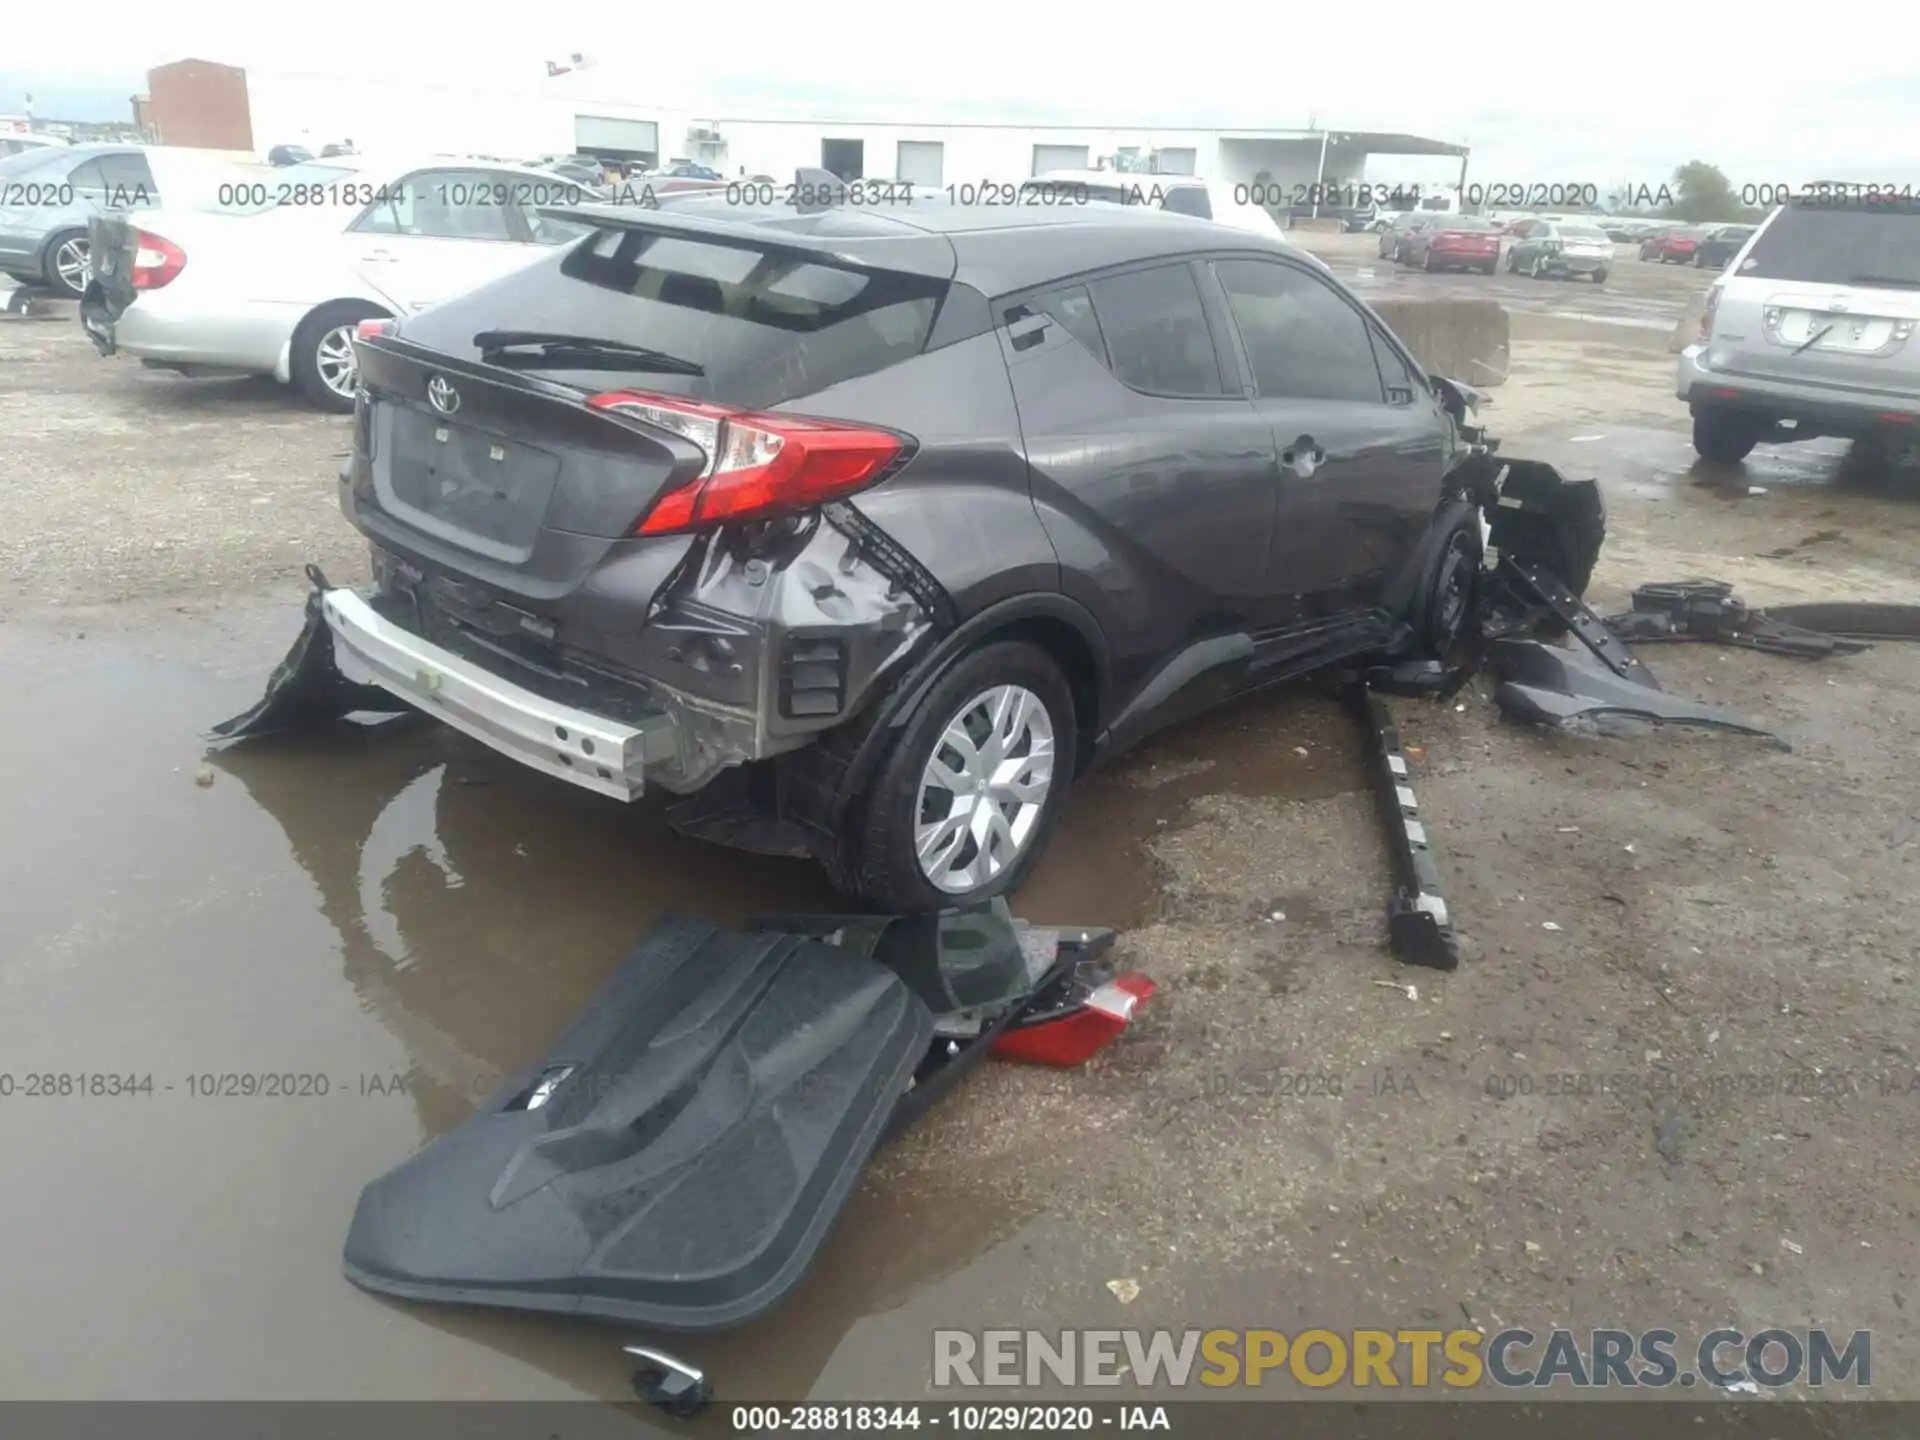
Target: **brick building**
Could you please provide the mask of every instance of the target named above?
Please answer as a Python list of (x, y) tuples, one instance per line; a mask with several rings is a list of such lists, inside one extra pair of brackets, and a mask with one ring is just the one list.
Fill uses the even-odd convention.
[(160, 144), (245, 152), (253, 147), (247, 76), (244, 69), (205, 60), (189, 58), (163, 65), (147, 72), (150, 124)]

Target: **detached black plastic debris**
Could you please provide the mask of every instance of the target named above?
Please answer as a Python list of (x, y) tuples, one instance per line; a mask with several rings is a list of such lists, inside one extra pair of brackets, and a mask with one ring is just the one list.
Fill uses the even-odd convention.
[[(1112, 931), (1027, 928), (1000, 903), (931, 917), (779, 917), (744, 935), (688, 918), (663, 919), (605, 984), (553, 1049), (457, 1128), (364, 1190), (345, 1243), (345, 1273), (357, 1286), (398, 1297), (585, 1315), (680, 1332), (730, 1328), (766, 1311), (799, 1284), (874, 1148), (923, 1112), (1020, 1020), (1061, 1021), (1088, 1006)], [(650, 1351), (642, 1385), (649, 1398), (696, 1405), (707, 1384), (699, 1373)]]
[(1789, 749), (1789, 743), (1774, 731), (1737, 715), (1659, 689), (1643, 664), (1632, 679), (1621, 676), (1584, 647), (1558, 647), (1535, 639), (1503, 638), (1491, 643), (1490, 666), (1502, 681), (1494, 696), (1501, 712), (1522, 723), (1556, 726), (1606, 715), (1626, 716), (1650, 721), (1705, 726), (1766, 737)]
[(245, 713), (214, 726), (208, 735), (215, 740), (232, 741), (315, 727), (357, 712), (384, 715), (404, 714), (410, 707), (383, 688), (349, 682), (335, 664), (332, 633), (322, 613), (323, 596), (331, 588), (319, 566), (308, 565), (305, 572), (312, 587), (306, 602), (303, 628), (288, 653), (272, 673), (262, 699)]
[[(1870, 647), (1864, 642), (1845, 638), (1849, 632), (1789, 623), (1774, 611), (1749, 609), (1734, 593), (1730, 583), (1711, 580), (1691, 580), (1643, 585), (1633, 592), (1630, 611), (1607, 618), (1606, 624), (1621, 637), (1636, 644), (1699, 641), (1809, 658), (1856, 653)], [(1913, 608), (1920, 617), (1920, 607), (1819, 606), (1810, 608), (1825, 612)], [(1829, 613), (1816, 618), (1872, 624), (1874, 617), (1863, 615), (1836, 616)]]
[(1442, 970), (1456, 970), (1459, 960), (1454, 933), (1430, 839), (1414, 793), (1396, 725), (1387, 702), (1363, 686), (1355, 686), (1348, 694), (1367, 738), (1374, 785), (1394, 869), (1395, 887), (1388, 900), (1389, 944), (1395, 955), (1404, 962)]

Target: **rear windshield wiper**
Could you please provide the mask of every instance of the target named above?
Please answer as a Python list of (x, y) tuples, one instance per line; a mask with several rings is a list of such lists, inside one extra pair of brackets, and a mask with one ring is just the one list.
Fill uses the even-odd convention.
[(557, 367), (582, 369), (643, 370), (697, 377), (706, 374), (701, 364), (648, 347), (595, 337), (542, 331), (492, 330), (476, 333), (472, 343), (481, 350), (481, 361), (507, 368)]
[(1848, 278), (1848, 284), (1853, 285), (1888, 288), (1920, 289), (1920, 279), (1870, 275), (1855, 275)]

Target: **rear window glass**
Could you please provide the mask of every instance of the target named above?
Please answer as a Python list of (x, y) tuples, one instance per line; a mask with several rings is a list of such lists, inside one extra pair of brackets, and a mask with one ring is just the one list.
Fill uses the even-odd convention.
[(1163, 191), (1163, 206), (1166, 210), (1202, 219), (1214, 219), (1207, 191), (1202, 186), (1174, 186)]
[(1792, 206), (1780, 212), (1760, 233), (1737, 273), (1763, 279), (1833, 284), (1883, 285), (1920, 288), (1920, 206), (1904, 204), (1898, 206), (1836, 205), (1829, 208)]
[(1452, 216), (1445, 219), (1443, 229), (1460, 232), (1492, 232), (1499, 228), (1494, 222), (1479, 217), (1461, 216)]
[(1565, 238), (1581, 240), (1599, 241), (1607, 238), (1604, 232), (1592, 226), (1582, 225), (1563, 224), (1558, 227), (1560, 235)]
[(540, 372), (550, 378), (602, 390), (623, 376), (649, 390), (753, 408), (775, 406), (898, 364), (924, 350), (948, 284), (943, 280), (818, 262), (808, 257), (624, 228), (605, 228), (569, 250), (555, 266), (537, 266), (442, 304), (407, 322), (404, 334), (429, 346), (471, 354), (474, 333), (500, 327), (537, 329), (642, 345), (703, 367), (704, 375), (685, 376), (644, 369)]
[(55, 158), (64, 158), (68, 153), (65, 147), (38, 146), (0, 158), (0, 175), (18, 175), (51, 163)]

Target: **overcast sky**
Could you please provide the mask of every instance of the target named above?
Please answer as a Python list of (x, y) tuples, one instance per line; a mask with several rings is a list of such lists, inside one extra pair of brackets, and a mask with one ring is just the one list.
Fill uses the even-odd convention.
[[(935, 106), (957, 119), (1055, 121), (1148, 127), (1187, 124), (1399, 130), (1472, 145), (1472, 179), (1570, 183), (1661, 182), (1686, 159), (1708, 159), (1741, 180), (1789, 183), (1835, 178), (1920, 183), (1920, 52), (1907, 42), (1920, 31), (1907, 6), (1829, 0), (1810, 16), (1755, 24), (1719, 6), (1438, 9), (1408, 0), (1373, 0), (1311, 12), (1269, 5), (1107, 7), (1084, 15), (1047, 12), (1030, 0), (976, 0), (952, 9), (858, 0), (814, 7), (783, 0), (732, 0), (695, 9), (696, 22), (642, 23), (643, 11), (614, 9), (597, 25), (572, 5), (539, 12), (335, 0), (312, 25), (229, 0), (176, 0), (157, 24), (151, 0), (88, 0), (81, 43), (61, 6), (19, 5), (6, 24), (0, 67), (0, 112), (17, 111), (30, 84), (45, 115), (58, 94), (124, 95), (152, 65), (190, 55), (242, 66), (426, 79), (472, 86), (536, 83), (546, 60), (578, 51), (595, 58), (613, 93), (637, 103), (707, 104), (750, 119), (756, 98), (824, 105), (845, 119), (922, 118)], [(1392, 179), (1382, 158), (1369, 178)], [(612, 33), (631, 16), (629, 38)]]

